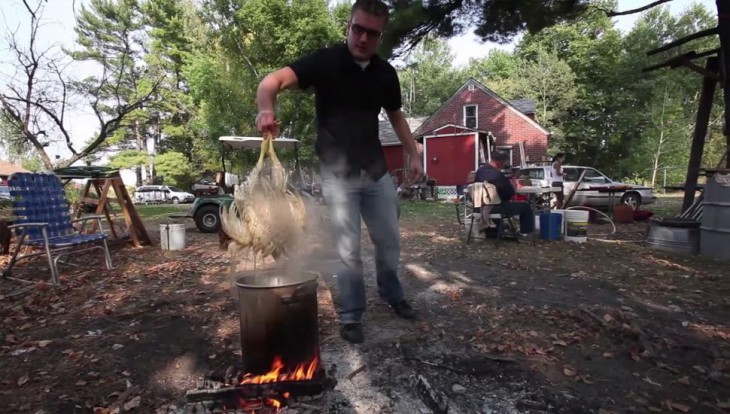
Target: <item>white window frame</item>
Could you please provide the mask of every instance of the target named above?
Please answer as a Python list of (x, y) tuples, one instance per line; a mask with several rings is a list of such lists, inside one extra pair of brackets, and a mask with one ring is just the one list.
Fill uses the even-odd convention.
[(475, 121), (475, 125), (473, 129), (478, 129), (479, 125), (479, 120), (478, 111), (479, 109), (478, 104), (468, 104), (463, 106), (463, 116), (462, 120), (463, 122), (463, 126), (468, 128), (473, 128), (471, 127), (467, 126), (467, 108), (474, 107), (475, 109), (475, 116), (474, 114)]

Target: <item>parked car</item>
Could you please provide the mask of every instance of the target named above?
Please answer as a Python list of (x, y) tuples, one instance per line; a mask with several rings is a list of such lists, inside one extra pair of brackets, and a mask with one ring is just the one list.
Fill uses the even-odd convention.
[[(623, 193), (616, 193), (615, 199), (636, 209), (641, 205), (654, 203), (656, 199), (652, 188), (643, 186), (623, 183), (612, 180), (602, 173), (594, 168), (581, 166), (563, 166), (564, 176), (564, 192), (566, 196), (574, 189), (582, 173), (586, 171), (585, 177), (575, 194), (570, 205), (589, 205), (599, 207), (607, 207), (609, 203), (609, 194), (605, 192), (600, 192), (590, 189), (598, 187), (619, 186), (627, 186), (631, 188)], [(531, 166), (520, 169), (517, 174), (519, 179), (529, 179), (533, 186), (550, 187), (551, 166)]]
[(145, 185), (139, 187), (135, 190), (134, 201), (137, 204), (171, 203), (175, 204), (193, 202), (196, 197), (192, 194), (173, 186), (157, 185)]

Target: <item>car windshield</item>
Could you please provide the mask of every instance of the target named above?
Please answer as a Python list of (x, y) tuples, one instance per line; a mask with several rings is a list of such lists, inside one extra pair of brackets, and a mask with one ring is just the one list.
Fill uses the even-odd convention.
[(518, 178), (521, 179), (535, 179), (540, 180), (544, 179), (544, 172), (542, 169), (534, 168), (532, 169), (523, 169), (518, 172)]
[(176, 187), (170, 186), (168, 186), (169, 190), (176, 192), (183, 192), (182, 190)]

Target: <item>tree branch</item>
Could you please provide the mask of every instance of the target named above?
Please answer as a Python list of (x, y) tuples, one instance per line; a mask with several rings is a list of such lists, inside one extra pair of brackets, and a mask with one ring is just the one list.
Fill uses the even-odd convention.
[[(27, 0), (23, 0), (23, 3), (26, 8), (30, 14), (33, 21), (37, 20), (36, 14), (35, 13), (32, 9), (27, 2)], [(36, 10), (37, 12), (37, 9)]]
[(611, 11), (603, 9), (599, 7), (597, 9), (604, 11), (608, 17), (612, 17), (628, 15), (642, 12), (667, 2), (671, 2), (673, 0), (657, 0), (653, 2), (639, 8), (622, 11)]
[[(130, 105), (125, 105), (118, 108), (116, 117), (102, 123), (101, 128), (95, 139), (80, 152), (61, 163), (61, 167), (71, 165), (75, 162), (89, 155), (111, 135), (119, 128), (122, 122), (127, 115), (132, 112), (143, 107), (146, 103), (150, 101), (157, 92), (164, 79), (163, 77), (154, 83), (147, 94)], [(101, 121), (101, 113), (95, 106), (94, 109)]]
[(17, 128), (21, 131), (26, 139), (37, 149), (42, 160), (48, 169), (52, 167), (52, 163), (44, 149), (44, 145), (40, 143), (37, 137), (38, 134), (31, 133), (27, 124), (23, 120), (22, 115), (10, 104), (5, 95), (0, 94), (0, 101), (11, 119), (15, 123)]

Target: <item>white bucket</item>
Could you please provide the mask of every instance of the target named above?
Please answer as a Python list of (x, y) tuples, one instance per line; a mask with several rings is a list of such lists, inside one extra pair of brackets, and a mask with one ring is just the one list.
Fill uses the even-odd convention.
[(581, 243), (586, 242), (589, 217), (589, 212), (584, 210), (564, 210), (563, 214), (566, 222), (565, 240)]
[(162, 250), (181, 250), (185, 248), (185, 224), (172, 224), (166, 223), (164, 224), (160, 224), (160, 230), (161, 246)]

